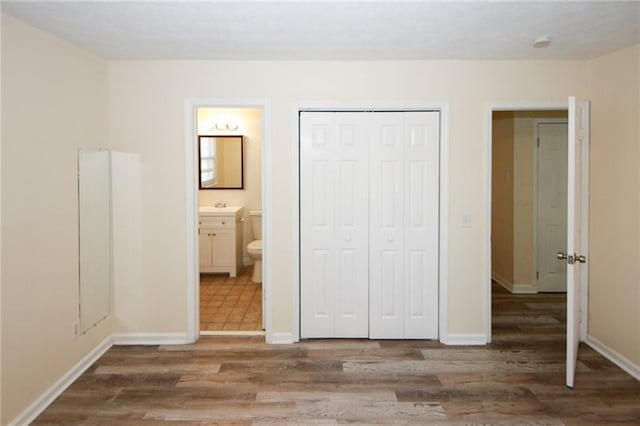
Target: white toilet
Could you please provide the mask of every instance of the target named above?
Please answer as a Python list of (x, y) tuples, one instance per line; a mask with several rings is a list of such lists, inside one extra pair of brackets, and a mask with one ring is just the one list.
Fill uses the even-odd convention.
[(249, 243), (247, 247), (247, 253), (252, 258), (254, 266), (253, 271), (252, 281), (256, 283), (262, 283), (262, 210), (251, 210), (250, 212), (253, 235), (254, 240)]

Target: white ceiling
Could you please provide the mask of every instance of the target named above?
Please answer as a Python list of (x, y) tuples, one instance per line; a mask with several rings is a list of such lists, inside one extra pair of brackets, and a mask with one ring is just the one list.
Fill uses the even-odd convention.
[[(191, 59), (364, 60), (465, 59), (586, 59), (596, 57), (640, 42), (640, 1), (572, 1), (318, 1), (101, 1), (5, 1), (1, 3), (2, 11), (106, 58), (125, 60)], [(532, 47), (533, 39), (547, 35), (553, 39), (550, 47), (538, 49)]]

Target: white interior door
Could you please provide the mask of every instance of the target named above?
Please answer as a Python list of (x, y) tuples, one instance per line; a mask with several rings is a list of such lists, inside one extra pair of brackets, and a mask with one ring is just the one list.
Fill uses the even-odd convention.
[(541, 292), (566, 292), (566, 263), (557, 261), (556, 253), (563, 250), (566, 244), (567, 222), (567, 139), (568, 135), (566, 122), (542, 122), (537, 124), (538, 150), (537, 195), (537, 257), (537, 289)]
[(565, 258), (567, 262), (567, 325), (566, 386), (573, 388), (574, 382), (580, 336), (580, 324), (581, 276), (586, 266), (586, 254), (583, 250), (584, 225), (583, 220), (583, 179), (588, 179), (587, 175), (582, 176), (587, 165), (583, 163), (586, 148), (584, 141), (588, 140), (589, 124), (589, 105), (587, 101), (579, 102), (573, 97), (569, 97), (568, 115), (569, 119), (568, 134), (567, 223), (567, 253), (558, 253), (559, 257)]
[(368, 115), (359, 113), (314, 113), (301, 114), (300, 162), (301, 166), (300, 202), (301, 254), (301, 338), (323, 337), (368, 337), (368, 212)]
[(371, 178), (370, 183), (370, 307), (370, 338), (438, 338), (438, 252), (439, 112), (408, 112), (403, 113), (374, 113), (373, 133), (370, 149)]

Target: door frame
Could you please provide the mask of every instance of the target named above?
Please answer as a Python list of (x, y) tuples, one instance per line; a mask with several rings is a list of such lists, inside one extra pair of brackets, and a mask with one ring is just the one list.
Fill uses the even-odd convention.
[(265, 338), (268, 344), (272, 339), (272, 249), (272, 226), (271, 222), (272, 202), (272, 166), (270, 161), (272, 150), (271, 125), (271, 105), (269, 99), (228, 99), (206, 98), (190, 98), (184, 100), (185, 182), (186, 204), (186, 250), (187, 274), (186, 278), (187, 304), (187, 337), (190, 342), (196, 342), (199, 337), (199, 278), (198, 213), (199, 192), (196, 141), (197, 133), (196, 129), (197, 121), (196, 109), (202, 107), (227, 108), (251, 108), (262, 109), (262, 198), (263, 257), (262, 262), (263, 285), (265, 290), (265, 300), (263, 304), (263, 309), (265, 313)]
[[(560, 101), (547, 101), (515, 102), (505, 101), (489, 102), (485, 104), (485, 120), (486, 126), (485, 137), (486, 159), (487, 168), (485, 175), (486, 194), (485, 199), (485, 234), (484, 239), (487, 250), (485, 254), (485, 324), (487, 343), (492, 341), (492, 303), (491, 280), (491, 208), (492, 194), (491, 190), (492, 168), (492, 117), (494, 111), (568, 110), (568, 100)], [(585, 251), (588, 255), (589, 175), (589, 140), (587, 136), (583, 150), (583, 157), (582, 204), (581, 208), (583, 219), (582, 225), (585, 245)], [(580, 339), (584, 340), (587, 334), (588, 320), (588, 267), (587, 272), (582, 275), (581, 290), (582, 288)]]
[[(538, 227), (538, 195), (539, 197), (538, 188), (538, 166), (539, 162), (537, 144), (534, 144), (533, 165), (533, 182), (535, 186), (535, 195), (533, 199), (533, 210), (534, 214), (533, 227), (533, 254), (532, 252), (534, 273), (538, 270), (538, 233), (537, 235)], [(538, 131), (538, 124), (567, 124), (568, 127), (568, 119), (552, 118), (540, 118), (533, 120), (534, 130), (534, 141), (536, 141), (539, 136)], [(538, 281), (536, 278), (535, 285), (536, 292), (539, 292)], [(566, 213), (566, 207), (565, 209), (565, 215)]]
[(374, 112), (379, 111), (394, 112), (430, 110), (440, 112), (439, 167), (439, 268), (438, 327), (439, 341), (446, 344), (448, 340), (448, 250), (449, 174), (449, 101), (416, 101), (378, 102), (311, 101), (294, 103), (291, 115), (292, 131), (291, 141), (292, 182), (292, 202), (291, 206), (292, 228), (292, 259), (291, 266), (292, 288), (292, 341), (297, 343), (300, 339), (300, 160), (300, 112)]

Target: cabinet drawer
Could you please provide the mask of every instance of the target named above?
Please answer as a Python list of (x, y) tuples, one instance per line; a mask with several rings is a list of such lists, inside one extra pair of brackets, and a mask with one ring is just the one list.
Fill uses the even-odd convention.
[(199, 223), (200, 227), (219, 228), (235, 228), (235, 217), (205, 217), (201, 216), (199, 219)]

